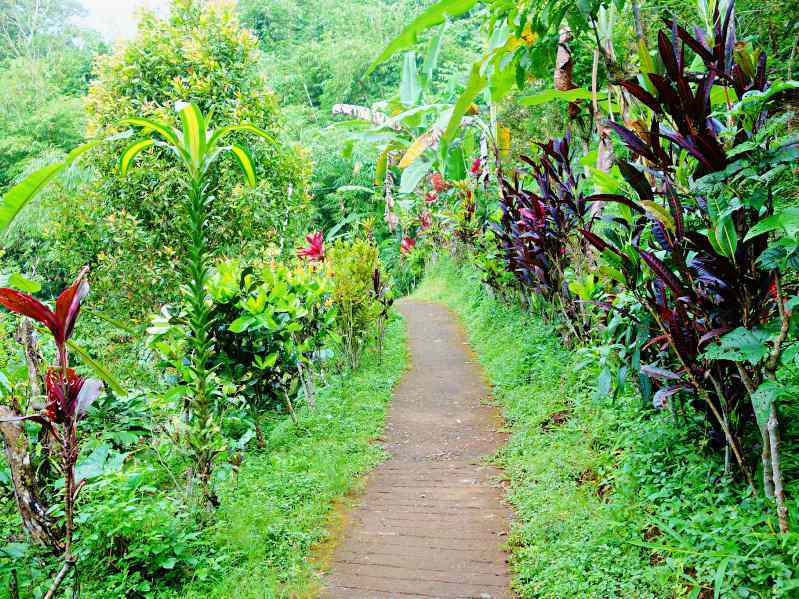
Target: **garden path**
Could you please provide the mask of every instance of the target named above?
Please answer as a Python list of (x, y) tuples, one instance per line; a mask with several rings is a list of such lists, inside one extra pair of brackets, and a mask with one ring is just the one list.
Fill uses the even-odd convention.
[(334, 551), (323, 597), (356, 599), (426, 597), (503, 599), (512, 597), (505, 554), (502, 550), (510, 514), (503, 502), (498, 470), (484, 462), (505, 440), (497, 430), (502, 424), (496, 409), (486, 402), (489, 392), (457, 321), (447, 309), (437, 304), (405, 300), (399, 306), (407, 322), (412, 366), (395, 391), (386, 428), (385, 447), (392, 456), (369, 476), (364, 494), (359, 500)]

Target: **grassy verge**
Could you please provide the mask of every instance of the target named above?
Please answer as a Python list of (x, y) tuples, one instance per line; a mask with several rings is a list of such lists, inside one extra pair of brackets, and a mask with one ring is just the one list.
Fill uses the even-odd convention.
[(388, 327), (384, 359), (380, 364), (372, 351), (357, 372), (336, 379), (319, 392), (317, 411), (300, 410), (298, 426), (284, 418), (269, 431), (267, 449), (262, 453), (248, 456), (234, 484), (223, 495), (215, 536), (218, 555), (223, 556), (227, 567), (214, 585), (195, 583), (184, 596), (194, 598), (202, 597), (237, 598), (303, 597), (311, 595), (319, 581), (310, 557), (313, 546), (327, 539), (330, 513), (335, 501), (351, 491), (362, 475), (385, 458), (383, 451), (371, 442), (381, 433), (393, 387), (405, 369), (406, 353), (404, 322), (396, 316)]
[(560, 346), (555, 334), (518, 308), (505, 305), (486, 295), (474, 271), (443, 259), (433, 267), (417, 293), (420, 298), (441, 301), (455, 310), (461, 317), (512, 431), (511, 439), (497, 458), (512, 483), (509, 497), (517, 514), (510, 540), (516, 589), (523, 597), (663, 597), (671, 595), (664, 586), (663, 574), (651, 567), (644, 551), (623, 541), (631, 539), (636, 520), (621, 525), (607, 508), (606, 497), (610, 489), (613, 464), (620, 447), (611, 431), (619, 431), (619, 413), (605, 409), (591, 400), (591, 374), (575, 370), (576, 357)]
[[(668, 413), (641, 409), (640, 399), (632, 394), (615, 400), (595, 395), (596, 372), (588, 354), (563, 348), (555, 332), (518, 307), (500, 302), (483, 289), (477, 272), (467, 264), (441, 259), (431, 270), (416, 295), (448, 304), (460, 315), (511, 427), (511, 439), (497, 457), (511, 481), (509, 497), (518, 515), (509, 541), (517, 591), (524, 597), (688, 597), (796, 597), (799, 592), (799, 534), (777, 535), (773, 506), (726, 475), (717, 451), (707, 452), (701, 419), (686, 411), (679, 422)], [(786, 412), (783, 440), (789, 498), (799, 495), (797, 454), (799, 431), (795, 411)]]

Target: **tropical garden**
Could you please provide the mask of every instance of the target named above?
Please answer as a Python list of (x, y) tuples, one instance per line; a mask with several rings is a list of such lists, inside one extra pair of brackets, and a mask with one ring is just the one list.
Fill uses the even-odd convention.
[(379, 443), (394, 386), (407, 369), (406, 327), (394, 304), (407, 296), (446, 304), (460, 317), (503, 414), (509, 441), (495, 456), (515, 518), (505, 544), (519, 597), (799, 597), (799, 3), (795, 0), (237, 0), (171, 0), (167, 17), (141, 10), (135, 36), (112, 43), (77, 22), (85, 8), (77, 0), (12, 0), (0, 4), (0, 363), (0, 597), (307, 597), (319, 594), (324, 544), (336, 535), (335, 508), (386, 455)]

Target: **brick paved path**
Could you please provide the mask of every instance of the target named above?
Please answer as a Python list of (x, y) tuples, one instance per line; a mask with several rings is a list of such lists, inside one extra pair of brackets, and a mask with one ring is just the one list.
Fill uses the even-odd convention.
[(505, 599), (511, 597), (504, 545), (509, 513), (501, 501), (502, 489), (496, 485), (497, 470), (482, 463), (482, 458), (492, 454), (502, 442), (496, 410), (483, 402), (489, 394), (455, 318), (441, 305), (406, 300), (399, 306), (407, 321), (412, 365), (395, 392), (386, 429), (386, 446), (392, 457), (370, 476), (367, 487), (335, 551), (323, 597), (353, 599), (427, 597)]

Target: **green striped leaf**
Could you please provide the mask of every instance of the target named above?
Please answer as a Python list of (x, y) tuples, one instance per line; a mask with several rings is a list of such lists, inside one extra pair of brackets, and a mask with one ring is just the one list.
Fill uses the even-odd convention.
[(141, 140), (129, 146), (121, 156), (119, 160), (119, 172), (122, 177), (126, 177), (128, 173), (130, 165), (136, 156), (144, 150), (154, 145), (154, 140), (150, 139), (144, 139), (146, 140)]
[(133, 117), (120, 121), (120, 125), (125, 126), (129, 126), (142, 128), (146, 134), (152, 131), (156, 132), (168, 143), (176, 147), (181, 146), (177, 133), (173, 128), (154, 120), (141, 117)]
[(175, 106), (179, 111), (180, 116), (183, 127), (184, 144), (190, 156), (195, 167), (199, 168), (202, 163), (205, 153), (207, 138), (205, 119), (196, 104), (190, 103), (179, 103)]
[(216, 145), (221, 142), (224, 137), (233, 132), (242, 131), (253, 133), (273, 144), (276, 144), (275, 139), (264, 130), (249, 124), (245, 124), (241, 125), (233, 125), (223, 127), (213, 132), (209, 133), (208, 138), (208, 145), (209, 150), (213, 150)]
[(255, 187), (256, 183), (256, 175), (253, 161), (249, 151), (242, 147), (237, 145), (231, 145), (230, 150), (236, 159), (248, 183), (251, 187)]

